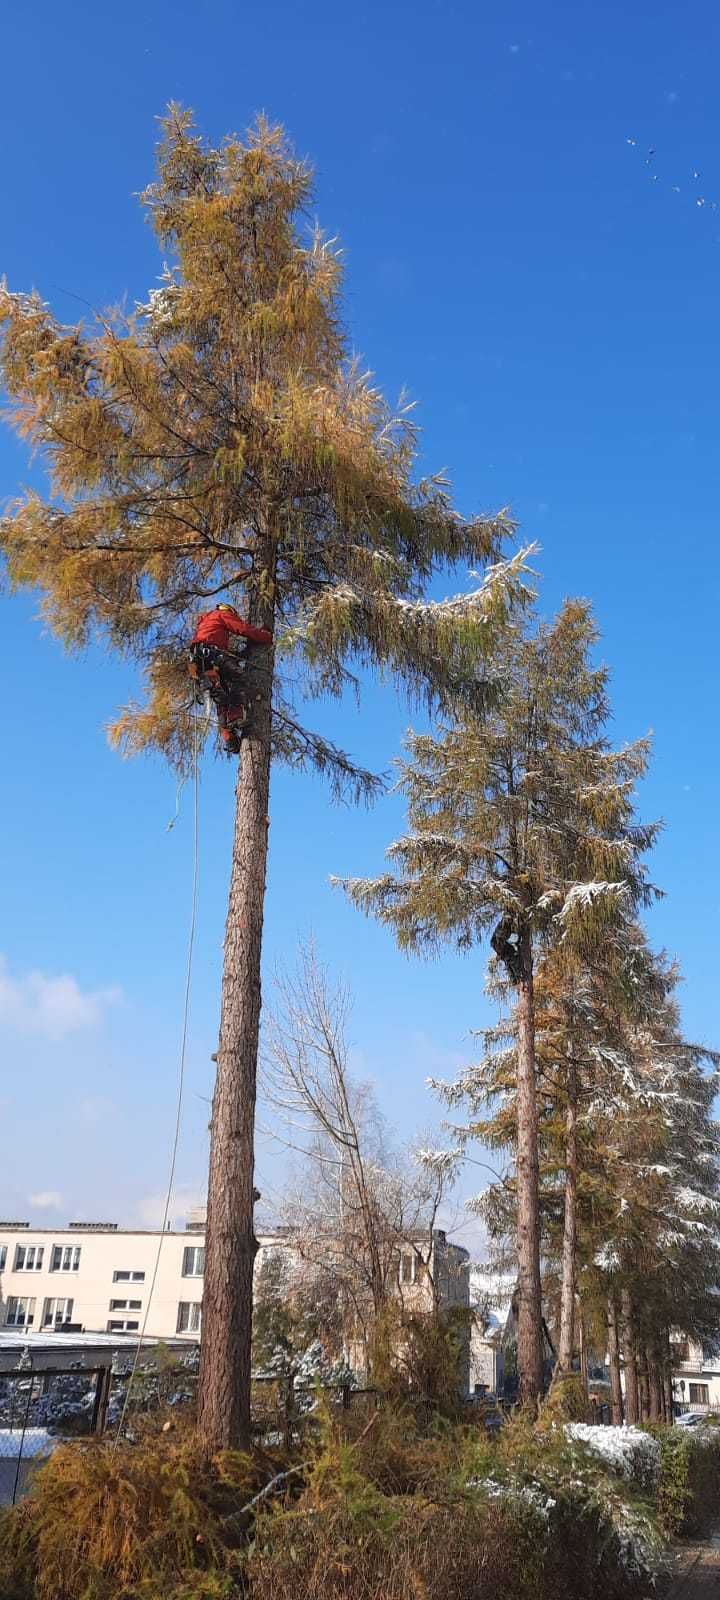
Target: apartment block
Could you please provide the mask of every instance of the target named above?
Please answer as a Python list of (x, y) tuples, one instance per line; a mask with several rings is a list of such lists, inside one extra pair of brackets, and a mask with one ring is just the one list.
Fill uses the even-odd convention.
[[(36, 1229), (26, 1222), (0, 1222), (0, 1327), (36, 1334), (108, 1334), (119, 1338), (146, 1333), (148, 1339), (199, 1340), (205, 1257), (204, 1207), (189, 1216), (185, 1231), (131, 1230), (109, 1223), (70, 1223), (67, 1228)], [(430, 1309), (432, 1301), (431, 1281), (441, 1305), (468, 1305), (467, 1251), (448, 1242), (442, 1230), (434, 1230), (429, 1263), (421, 1269), (411, 1240), (397, 1248), (396, 1293), (411, 1309)], [(282, 1230), (259, 1234), (257, 1268), (269, 1254), (291, 1249)]]
[(151, 1338), (198, 1337), (204, 1273), (204, 1235), (194, 1227), (184, 1232), (122, 1229), (113, 1223), (71, 1224), (66, 1228), (36, 1229), (23, 1222), (0, 1223), (0, 1326), (38, 1333), (96, 1332), (133, 1335), (142, 1331), (148, 1306), (146, 1332)]

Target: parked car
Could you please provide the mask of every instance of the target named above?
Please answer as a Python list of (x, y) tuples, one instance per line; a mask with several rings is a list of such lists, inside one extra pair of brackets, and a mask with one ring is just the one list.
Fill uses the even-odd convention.
[(675, 1419), (678, 1426), (690, 1427), (694, 1427), (706, 1421), (706, 1413), (691, 1410), (682, 1414)]

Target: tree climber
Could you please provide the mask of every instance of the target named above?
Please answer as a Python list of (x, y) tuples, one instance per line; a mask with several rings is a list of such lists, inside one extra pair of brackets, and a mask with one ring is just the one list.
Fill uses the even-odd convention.
[[(269, 630), (254, 627), (243, 619), (232, 605), (220, 604), (200, 616), (190, 647), (190, 675), (208, 690), (216, 706), (221, 737), (227, 754), (239, 753), (242, 735), (248, 728), (249, 710), (246, 674), (250, 652), (256, 647), (268, 647), (273, 640)], [(230, 647), (232, 635), (245, 641), (243, 654), (233, 652)]]
[(512, 918), (506, 914), (497, 925), (491, 937), (490, 944), (497, 957), (505, 966), (511, 981), (514, 985), (518, 985), (522, 978), (522, 962), (519, 945), (519, 936), (513, 925)]

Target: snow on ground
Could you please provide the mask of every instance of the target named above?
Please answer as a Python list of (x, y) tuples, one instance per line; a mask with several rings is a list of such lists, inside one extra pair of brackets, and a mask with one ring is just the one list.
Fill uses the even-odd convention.
[(28, 1428), (23, 1435), (23, 1429), (0, 1428), (0, 1507), (7, 1507), (26, 1493), (36, 1467), (40, 1466), (60, 1441), (52, 1437), (45, 1428)]
[(16, 1460), (20, 1453), (23, 1460), (50, 1453), (59, 1441), (52, 1437), (45, 1428), (29, 1428), (23, 1433), (21, 1428), (0, 1428), (0, 1458)]

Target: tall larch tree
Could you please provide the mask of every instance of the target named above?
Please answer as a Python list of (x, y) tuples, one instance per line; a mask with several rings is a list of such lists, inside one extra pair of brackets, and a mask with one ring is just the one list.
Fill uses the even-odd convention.
[(672, 1414), (670, 1334), (674, 1330), (708, 1342), (717, 1335), (717, 1282), (720, 1275), (718, 1248), (720, 1138), (711, 1112), (718, 1085), (718, 1055), (708, 1047), (689, 1044), (683, 1037), (673, 992), (678, 982), (677, 969), (654, 957), (653, 1012), (629, 1031), (634, 1084), (612, 1103), (592, 1107), (595, 1125), (591, 1136), (602, 1161), (603, 1182), (593, 1223), (592, 1271), (588, 1273), (588, 1288), (592, 1294), (594, 1274), (608, 1299), (623, 1352), (627, 1422)]
[(493, 946), (516, 990), (517, 1056), (517, 1249), (519, 1288), (518, 1363), (521, 1397), (533, 1402), (542, 1391), (542, 1367), (537, 1085), (533, 975), (537, 948), (566, 938), (579, 950), (593, 946), (627, 904), (641, 903), (649, 894), (642, 857), (655, 832), (634, 822), (633, 786), (645, 769), (649, 750), (645, 740), (618, 752), (610, 749), (605, 732), (608, 717), (607, 672), (590, 662), (597, 635), (588, 604), (567, 600), (553, 623), (533, 629), (515, 624), (499, 701), (484, 717), (465, 715), (441, 736), (410, 736), (409, 758), (400, 764), (400, 785), (407, 797), (410, 832), (387, 851), (395, 871), (373, 880), (346, 880), (353, 903), (393, 928), (402, 948), (435, 952), (448, 940), (467, 950), (492, 930)]
[[(292, 153), (281, 130), (260, 120), (248, 135), (211, 147), (196, 133), (190, 113), (172, 106), (164, 122), (157, 176), (142, 198), (168, 265), (145, 305), (64, 327), (37, 294), (1, 293), (0, 373), (18, 430), (41, 455), (51, 475), (49, 497), (27, 492), (1, 519), (0, 537), (11, 584), (40, 590), (44, 619), (70, 650), (97, 636), (139, 665), (148, 686), (145, 702), (129, 705), (114, 724), (113, 738), (128, 753), (157, 748), (182, 767), (190, 764), (198, 732), (186, 679), (186, 647), (199, 607), (225, 599), (273, 634), (274, 645), (249, 670), (255, 712), (239, 760), (216, 1081), (212, 1114), (199, 1422), (208, 1449), (249, 1443), (250, 1345), (253, 1262), (253, 1134), (271, 759), (324, 770), (334, 788), (369, 795), (377, 788), (374, 777), (301, 723), (296, 710), (298, 693), (340, 695), (364, 669), (380, 668), (422, 698), (448, 703), (492, 646), (522, 588), (521, 559), (501, 560), (509, 523), (504, 516), (464, 520), (453, 509), (445, 479), (414, 480), (415, 432), (406, 406), (394, 415), (371, 380), (351, 359), (340, 316), (341, 269), (336, 249), (307, 226), (312, 174)], [(472, 595), (442, 604), (422, 601), (427, 583), (450, 565), (494, 563)]]
[[(576, 1341), (575, 1315), (578, 1283), (578, 1236), (582, 1213), (594, 1215), (597, 1194), (603, 1183), (604, 1157), (596, 1133), (600, 1112), (633, 1102), (639, 1110), (655, 1103), (661, 1092), (636, 1067), (631, 1026), (647, 1018), (650, 1006), (661, 997), (642, 935), (633, 918), (620, 913), (594, 950), (585, 943), (585, 954), (579, 957), (569, 941), (562, 941), (543, 955), (536, 988), (540, 1070), (547, 1109), (541, 1133), (545, 1170), (544, 1207), (548, 1223), (545, 1247), (548, 1258), (559, 1263), (558, 1374), (568, 1374), (572, 1370)], [(551, 1196), (554, 1186), (559, 1200), (556, 1225)], [(562, 1177), (562, 1188), (557, 1192), (557, 1177)]]
[[(534, 973), (535, 1054), (538, 1122), (539, 1208), (545, 1296), (549, 1306), (557, 1305), (557, 1376), (571, 1372), (576, 1346), (576, 1305), (579, 1275), (601, 1241), (607, 1188), (600, 1118), (632, 1103), (639, 1114), (663, 1101), (667, 1090), (638, 1071), (623, 1023), (622, 1007), (625, 991), (616, 968), (624, 961), (628, 980), (637, 978), (636, 931), (619, 917), (590, 961), (581, 959), (565, 939), (543, 948)], [(487, 989), (506, 1011), (499, 1022), (480, 1032), (481, 1054), (452, 1081), (430, 1080), (454, 1118), (450, 1129), (460, 1151), (466, 1152), (476, 1142), (493, 1151), (505, 1169), (470, 1204), (486, 1223), (491, 1249), (506, 1264), (509, 1241), (517, 1230), (517, 1181), (507, 1162), (517, 1148), (518, 1102), (518, 1020), (510, 986), (496, 965), (490, 975)]]

